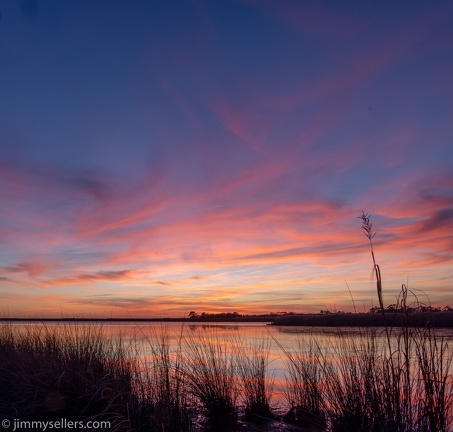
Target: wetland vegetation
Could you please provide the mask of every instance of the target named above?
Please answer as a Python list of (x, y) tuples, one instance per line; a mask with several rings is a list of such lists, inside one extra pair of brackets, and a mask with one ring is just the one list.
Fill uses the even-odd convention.
[[(234, 431), (255, 424), (256, 430), (271, 430), (332, 431), (451, 431), (453, 426), (452, 349), (447, 345), (450, 338), (431, 329), (392, 329), (388, 339), (381, 329), (364, 329), (354, 333), (337, 331), (333, 343), (321, 344), (320, 337), (306, 333), (298, 336), (296, 345), (286, 346), (276, 337), (260, 340), (253, 344), (238, 332), (227, 337), (219, 335), (215, 329), (207, 333), (181, 327), (179, 332), (171, 334), (166, 327), (157, 327), (146, 335), (138, 328), (134, 337), (113, 336), (105, 333), (104, 327), (94, 323), (90, 325), (67, 324), (53, 325), (31, 325), (3, 324), (0, 328), (0, 412), (5, 418), (38, 419), (109, 420), (114, 431)], [(280, 352), (284, 366), (284, 381), (276, 383), (269, 357), (269, 344), (274, 344)], [(273, 399), (279, 399), (279, 409), (273, 403)]]

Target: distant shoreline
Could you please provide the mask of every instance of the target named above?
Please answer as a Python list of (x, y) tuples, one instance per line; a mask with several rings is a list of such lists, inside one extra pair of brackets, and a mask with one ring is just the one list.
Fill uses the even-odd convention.
[(275, 315), (259, 316), (213, 317), (181, 318), (0, 318), (0, 322), (97, 322), (101, 323), (122, 322), (178, 322), (191, 324), (208, 323), (250, 323), (254, 322), (265, 323), (274, 326), (332, 327), (381, 327), (386, 325), (392, 327), (406, 326), (411, 327), (442, 328), (453, 328), (453, 312), (449, 311), (445, 312), (426, 312), (414, 313), (405, 315), (399, 312), (385, 314), (385, 322), (381, 313), (340, 313), (318, 314), (295, 314), (280, 316)]
[(213, 322), (267, 322), (265, 323), (274, 322), (275, 318), (251, 317), (240, 317), (231, 319), (225, 318), (199, 318), (195, 319), (185, 318), (0, 318), (0, 322), (182, 322), (186, 323)]
[(453, 312), (449, 311), (445, 312), (419, 312), (406, 314), (399, 312), (385, 312), (385, 321), (382, 313), (341, 313), (319, 314), (306, 314), (282, 316), (273, 321), (272, 325), (279, 326), (295, 326), (318, 327), (405, 327), (432, 328), (453, 328)]

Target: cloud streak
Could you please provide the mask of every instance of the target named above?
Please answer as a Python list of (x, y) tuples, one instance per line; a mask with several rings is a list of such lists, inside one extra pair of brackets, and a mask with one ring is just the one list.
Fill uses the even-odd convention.
[[(292, 309), (315, 311), (332, 299), (338, 308), (351, 308), (343, 280), (369, 305), (369, 252), (357, 218), (362, 209), (372, 214), (377, 231), (376, 252), (391, 297), (408, 275), (413, 289), (431, 290), (433, 303), (447, 303), (453, 245), (453, 202), (451, 100), (447, 71), (451, 71), (450, 4), (391, 7), (365, 5), (360, 10), (348, 3), (330, 6), (289, 1), (277, 7), (273, 2), (248, 0), (224, 4), (202, 4), (177, 18), (164, 4), (152, 10), (145, 4), (124, 11), (99, 5), (81, 6), (81, 16), (109, 16), (102, 36), (91, 22), (75, 23), (70, 5), (54, 11), (60, 18), (55, 22), (43, 8), (34, 24), (40, 36), (26, 45), (11, 42), (10, 51), (1, 52), (13, 72), (0, 71), (6, 90), (0, 105), (0, 143), (5, 150), (0, 157), (0, 286), (9, 307), (18, 316), (92, 313), (118, 316), (181, 315), (188, 308), (261, 312)], [(23, 40), (20, 12), (12, 7), (5, 10), (5, 31), (11, 41)], [(47, 51), (58, 52), (65, 67), (59, 73)], [(124, 22), (127, 37), (119, 39), (113, 23)], [(53, 36), (57, 22), (66, 23), (58, 40)], [(45, 71), (32, 62), (35, 57), (50, 64)], [(92, 41), (81, 49), (77, 41)], [(108, 54), (115, 41), (115, 56)]]

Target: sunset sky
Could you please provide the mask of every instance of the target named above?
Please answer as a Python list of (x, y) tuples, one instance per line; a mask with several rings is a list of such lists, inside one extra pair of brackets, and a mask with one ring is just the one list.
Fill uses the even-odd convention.
[(360, 312), (376, 304), (369, 246), (357, 218), (363, 210), (372, 215), (376, 258), (382, 270), (385, 304), (393, 303), (403, 282), (426, 304), (453, 305), (453, 1), (379, 1), (201, 0), (173, 1), (129, 0), (0, 0), (0, 317), (182, 317), (190, 311), (257, 313), (284, 311), (354, 310), (348, 287)]

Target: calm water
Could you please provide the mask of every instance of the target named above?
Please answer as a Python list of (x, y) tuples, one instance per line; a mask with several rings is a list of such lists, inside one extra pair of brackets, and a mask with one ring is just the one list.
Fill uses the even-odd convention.
[[(164, 333), (173, 354), (182, 346), (184, 351), (184, 343), (191, 340), (201, 344), (211, 340), (233, 355), (240, 353), (248, 356), (267, 354), (268, 374), (273, 390), (271, 404), (276, 409), (285, 410), (285, 397), (288, 354), (295, 353), (305, 358), (312, 357), (314, 351), (320, 353), (329, 361), (347, 361), (347, 354), (353, 345), (364, 351), (370, 339), (370, 332), (375, 334), (375, 344), (381, 349), (385, 349), (387, 340), (383, 329), (331, 328), (307, 327), (284, 327), (270, 326), (265, 323), (182, 323), (154, 322), (150, 323), (136, 322), (126, 322), (104, 323), (94, 322), (72, 323), (54, 323), (17, 322), (12, 326), (38, 328), (45, 325), (47, 329), (62, 328), (76, 329), (83, 334), (85, 330), (101, 329), (104, 337), (111, 339), (121, 339), (130, 352), (131, 356), (147, 357), (152, 355), (152, 347), (158, 345)], [(449, 343), (450, 354), (453, 353), (453, 329), (436, 329), (434, 334), (446, 338)], [(391, 343), (396, 345), (396, 337), (394, 336)], [(190, 357), (183, 360), (190, 361)], [(453, 373), (451, 366), (449, 373)]]
[[(228, 352), (237, 353), (240, 345), (240, 352), (246, 354), (263, 353), (263, 343), (268, 357), (268, 368), (269, 376), (273, 378), (273, 405), (279, 405), (284, 404), (285, 379), (287, 372), (287, 353), (297, 352), (308, 357), (312, 356), (311, 348), (323, 353), (326, 359), (334, 361), (343, 361), (344, 355), (353, 343), (363, 347), (368, 339), (364, 334), (369, 334), (370, 330), (362, 331), (356, 328), (337, 328), (281, 327), (269, 326), (264, 323), (199, 323), (195, 324), (183, 323), (161, 323), (157, 322), (147, 323), (124, 322), (106, 323), (89, 322), (77, 323), (45, 323), (47, 328), (66, 326), (75, 326), (81, 330), (85, 327), (102, 327), (104, 337), (115, 339), (121, 337), (126, 346), (131, 347), (131, 355), (148, 356), (152, 354), (152, 347), (163, 333), (167, 335), (171, 351), (174, 352), (188, 340), (196, 341), (211, 340), (222, 345)], [(448, 349), (453, 350), (453, 333), (451, 329), (436, 329), (435, 334), (446, 338), (450, 341)], [(386, 342), (385, 334), (382, 329), (374, 329), (376, 336), (375, 341), (378, 346), (385, 346)], [(35, 327), (43, 324), (37, 323), (27, 323), (21, 322), (12, 325)], [(396, 337), (391, 341), (396, 344)]]

